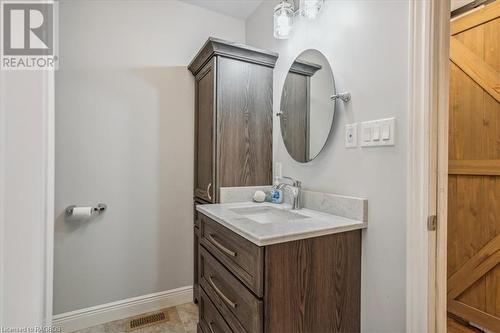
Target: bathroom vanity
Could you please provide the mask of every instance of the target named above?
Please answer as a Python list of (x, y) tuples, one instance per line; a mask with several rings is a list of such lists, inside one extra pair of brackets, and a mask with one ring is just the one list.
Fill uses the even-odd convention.
[(197, 206), (200, 227), (199, 266), (200, 297), (199, 302), (200, 319), (198, 329), (202, 333), (223, 332), (358, 332), (360, 327), (361, 239), (361, 230), (367, 226), (366, 222), (308, 209), (292, 211), (289, 205), (245, 202)]
[[(250, 186), (270, 185), (272, 181), (272, 103), (273, 70), (278, 54), (246, 46), (210, 38), (189, 66), (195, 78), (196, 93), (195, 186), (195, 264), (194, 297), (199, 305), (198, 331), (204, 333), (237, 332), (360, 332), (361, 230), (367, 226), (367, 200), (301, 190), (301, 182), (295, 180), (284, 187), (294, 198), (294, 205), (250, 202), (251, 196), (239, 202), (228, 200), (256, 190)], [(293, 61), (283, 87), (280, 108), (276, 114), (285, 146), (291, 157), (301, 163), (306, 163), (319, 156), (332, 132), (336, 100), (349, 102), (350, 94), (336, 92), (331, 68), (325, 56), (316, 50), (305, 50)], [(300, 207), (303, 199), (305, 209), (291, 209)], [(226, 190), (237, 189), (229, 195)], [(276, 184), (277, 191), (284, 184)]]

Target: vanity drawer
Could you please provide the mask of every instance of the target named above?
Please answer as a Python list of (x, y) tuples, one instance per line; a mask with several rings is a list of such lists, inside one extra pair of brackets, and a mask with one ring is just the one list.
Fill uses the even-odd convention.
[(263, 270), (264, 248), (254, 244), (225, 227), (200, 213), (200, 241), (210, 253), (222, 263), (250, 289), (259, 297), (263, 297)]
[(233, 332), (229, 327), (226, 322), (222, 316), (218, 311), (205, 292), (200, 287), (199, 312), (199, 324), (203, 332), (216, 333), (220, 333)]
[(262, 332), (263, 322), (263, 303), (255, 296), (202, 246), (199, 247), (199, 258), (200, 282), (205, 291), (218, 309), (222, 314), (231, 328), (237, 332)]

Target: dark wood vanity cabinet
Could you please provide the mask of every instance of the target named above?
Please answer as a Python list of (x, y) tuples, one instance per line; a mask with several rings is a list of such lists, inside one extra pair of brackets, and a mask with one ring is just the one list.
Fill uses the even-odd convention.
[[(201, 203), (219, 203), (219, 188), (226, 187), (268, 185), (272, 184), (272, 131), (273, 69), (278, 56), (276, 53), (257, 49), (243, 44), (229, 42), (210, 37), (188, 67), (195, 77), (195, 150), (194, 199)], [(196, 276), (194, 298), (198, 300)], [(195, 242), (197, 238), (195, 225)]]
[[(209, 333), (216, 332), (359, 332), (360, 328), (361, 241), (361, 231), (358, 230), (259, 247), (202, 214), (199, 214), (200, 230), (199, 262), (200, 294), (200, 311), (199, 332)], [(211, 311), (218, 314), (210, 317), (204, 313)]]
[(215, 183), (216, 185), (215, 172), (216, 168), (215, 163), (216, 159), (215, 154), (216, 134), (215, 130), (216, 126), (215, 122), (216, 118), (215, 110), (215, 89), (216, 85), (215, 64), (215, 58), (212, 58), (201, 70), (195, 77), (196, 87), (195, 116), (195, 156), (194, 195), (195, 197), (211, 203), (216, 203), (216, 194)]
[(199, 240), (200, 230), (199, 232), (200, 224), (200, 214), (196, 211), (196, 206), (200, 204), (204, 204), (208, 203), (199, 199), (195, 199), (194, 204), (194, 219), (193, 232), (193, 246), (194, 262), (195, 264), (193, 268), (193, 300), (196, 304), (198, 301), (199, 290), (198, 275), (199, 277), (198, 268), (198, 262)]
[(241, 44), (210, 38), (205, 44), (188, 67), (195, 77), (195, 160), (195, 197), (211, 203), (218, 202), (220, 187), (268, 185), (272, 183), (272, 130), (273, 68), (277, 59), (277, 54), (257, 49)]

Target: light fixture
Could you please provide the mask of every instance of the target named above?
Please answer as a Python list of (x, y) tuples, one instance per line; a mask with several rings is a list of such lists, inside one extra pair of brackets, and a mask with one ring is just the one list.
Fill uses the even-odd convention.
[(302, 16), (308, 19), (315, 19), (319, 13), (324, 2), (324, 0), (300, 0), (300, 5), (299, 9)]
[(273, 14), (274, 22), (274, 37), (278, 39), (289, 39), (292, 29), (293, 22), (294, 18), (294, 8), (292, 4), (286, 1), (282, 1), (281, 3), (277, 5), (274, 9), (274, 16)]
[(300, 0), (299, 4), (299, 9), (296, 11), (292, 2), (298, 0), (282, 0), (274, 9), (274, 37), (278, 39), (288, 39), (291, 34), (295, 16), (298, 15), (308, 19), (315, 19), (318, 15), (324, 3), (324, 0)]

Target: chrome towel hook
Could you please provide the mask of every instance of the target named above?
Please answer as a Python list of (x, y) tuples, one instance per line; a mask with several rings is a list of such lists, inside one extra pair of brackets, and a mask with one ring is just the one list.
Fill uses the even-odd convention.
[(336, 101), (338, 99), (342, 100), (345, 103), (349, 102), (351, 99), (351, 94), (348, 92), (345, 92), (341, 93), (335, 94), (330, 97), (333, 101)]

